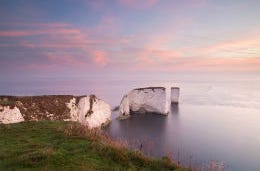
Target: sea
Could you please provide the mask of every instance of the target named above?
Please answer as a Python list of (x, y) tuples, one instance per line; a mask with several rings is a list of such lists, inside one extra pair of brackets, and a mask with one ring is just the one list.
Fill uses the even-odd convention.
[(0, 84), (0, 95), (40, 95), (61, 94), (84, 95), (94, 94), (99, 98), (104, 100), (111, 105), (111, 108), (118, 107), (124, 94), (135, 88), (157, 86), (165, 86), (169, 92), (170, 87), (180, 87), (180, 95), (179, 104), (171, 106), (170, 113), (166, 116), (155, 114), (146, 114), (134, 115), (125, 120), (117, 120), (118, 111), (112, 111), (112, 123), (103, 130), (112, 138), (126, 144), (131, 148), (135, 150), (141, 150), (146, 154), (155, 157), (159, 157), (168, 156), (183, 165), (191, 168), (194, 170), (207, 170), (214, 169), (236, 171), (246, 171), (260, 170), (260, 78), (259, 74), (246, 73), (225, 74), (227, 73), (215, 74), (209, 74), (205, 73), (201, 74), (133, 75), (125, 76), (115, 75), (107, 77), (101, 76), (79, 76), (57, 77), (47, 76), (24, 78), (2, 80)]

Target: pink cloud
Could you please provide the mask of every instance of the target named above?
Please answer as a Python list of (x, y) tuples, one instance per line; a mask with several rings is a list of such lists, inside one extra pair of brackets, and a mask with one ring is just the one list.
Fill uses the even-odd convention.
[[(125, 41), (125, 40), (117, 36), (118, 29), (118, 25), (116, 19), (112, 17), (107, 16), (102, 18), (98, 24), (94, 27), (85, 29), (76, 28), (66, 24), (62, 24), (56, 23), (48, 24), (44, 27), (40, 29), (36, 28), (32, 30), (3, 31), (0, 31), (0, 36), (18, 37), (25, 36), (23, 37), (30, 36), (36, 36), (41, 35), (46, 37), (40, 38), (37, 40), (24, 40), (19, 44), (25, 47), (34, 48), (39, 48), (37, 47), (44, 48), (79, 48), (83, 50), (90, 49), (90, 46), (109, 45), (107, 46), (118, 45)], [(41, 26), (45, 26), (42, 23)]]
[(179, 60), (181, 55), (181, 52), (176, 51), (167, 49), (148, 49), (144, 48), (140, 49), (136, 48), (130, 48), (128, 49), (123, 49), (119, 54), (115, 54), (118, 56), (127, 57), (128, 59), (127, 63), (129, 64), (130, 69), (135, 70), (159, 70), (168, 66), (170, 66), (175, 63), (175, 61)]
[(35, 30), (21, 30), (5, 31), (0, 31), (0, 37), (13, 37), (30, 36), (44, 35), (48, 35), (65, 34), (76, 34), (80, 33), (80, 31), (76, 29), (63, 28), (59, 28), (57, 29), (51, 29)]
[(204, 44), (204, 46), (196, 47), (191, 47), (187, 46), (187, 47), (184, 46), (179, 49), (183, 52), (185, 52), (183, 56), (188, 57), (192, 57), (196, 56), (212, 58), (218, 57), (233, 58), (246, 58), (259, 57), (260, 55), (260, 49), (259, 51), (260, 43), (260, 39), (258, 39), (259, 34), (252, 33), (246, 33), (246, 35), (227, 40), (224, 40), (212, 43), (209, 46), (208, 44)]
[(46, 34), (44, 38), (40, 38), (36, 40), (24, 40), (20, 42), (20, 45), (25, 47), (32, 48), (41, 48), (60, 49), (75, 49), (75, 48), (79, 49), (83, 49), (94, 42), (88, 39), (87, 34), (78, 29), (73, 29), (76, 31), (66, 31), (63, 29), (61, 30), (54, 31), (58, 33), (57, 34), (53, 34), (53, 32)]
[(214, 58), (205, 58), (204, 60), (200, 61), (197, 62), (197, 67), (206, 70), (227, 71), (254, 71), (259, 70), (260, 61), (260, 57), (248, 58), (242, 58), (244, 57), (238, 58), (229, 58), (218, 57)]
[(35, 35), (33, 34), (29, 31), (0, 31), (0, 36), (3, 37), (15, 37), (26, 36)]
[(121, 52), (121, 56), (124, 56), (124, 54), (132, 54), (129, 56), (136, 57), (136, 58), (129, 69), (133, 71), (137, 70), (138, 71), (156, 71), (160, 72), (161, 71), (168, 72), (183, 71), (187, 72), (198, 71), (255, 71), (259, 70), (260, 62), (260, 54), (256, 57), (238, 57), (234, 58), (226, 57), (210, 57), (206, 56), (192, 57), (184, 57), (183, 50), (177, 50), (179, 49), (174, 50), (154, 48), (155, 49), (137, 49), (131, 48), (133, 49), (127, 49)]
[[(116, 67), (123, 70), (161, 71), (165, 71), (169, 72), (173, 71), (218, 70), (253, 70), (259, 68), (260, 63), (259, 56), (260, 56), (258, 48), (260, 43), (256, 36), (220, 42), (203, 48), (194, 48), (192, 52), (193, 56), (199, 56), (198, 58), (189, 56), (185, 54), (185, 47), (170, 49), (171, 42), (175, 42), (175, 30), (171, 27), (159, 34), (143, 33), (121, 37), (117, 34), (120, 27), (116, 18), (110, 17), (103, 17), (99, 23), (94, 27), (86, 29), (77, 28), (67, 24), (54, 23), (42, 24), (38, 27), (32, 28), (29, 30), (0, 31), (0, 36), (6, 36), (17, 37), (17, 41), (19, 45), (28, 48), (41, 48), (46, 50), (45, 56), (49, 63), (43, 64), (35, 61), (27, 65), (33, 68), (39, 68), (43, 67), (48, 68), (72, 67), (76, 69), (81, 68), (101, 67), (108, 68), (109, 66)], [(248, 49), (248, 48), (256, 50), (255, 58), (223, 58), (219, 53), (227, 50), (236, 51), (240, 49)], [(26, 39), (26, 36), (35, 36), (34, 39)], [(133, 46), (139, 48), (128, 48)], [(5, 44), (0, 46), (7, 47)], [(209, 56), (212, 54), (216, 56)], [(217, 56), (221, 56), (219, 59)]]
[(208, 4), (208, 0), (192, 0), (188, 2), (191, 4), (191, 7), (198, 8), (200, 8), (206, 6)]
[(252, 37), (242, 38), (239, 39), (227, 41), (221, 42), (214, 45), (210, 46), (205, 49), (206, 52), (215, 52), (225, 50), (233, 50), (235, 51), (241, 49), (255, 48), (256, 48), (260, 47), (260, 39), (256, 36)]
[(142, 1), (138, 0), (118, 0), (119, 3), (123, 5), (131, 8), (140, 9), (144, 9), (149, 8), (153, 6), (157, 3), (158, 0), (140, 0)]
[(105, 51), (95, 50), (97, 51), (93, 51), (92, 54), (93, 58), (93, 62), (97, 65), (103, 67), (107, 65), (109, 61), (109, 60)]
[(67, 27), (70, 25), (66, 23), (58, 23), (60, 22), (52, 23), (30, 23), (14, 22), (3, 22), (5, 23), (0, 23), (0, 26), (18, 27), (27, 27), (40, 29), (41, 27), (48, 28), (66, 27)]
[(52, 70), (58, 70), (66, 68), (70, 68), (72, 70), (75, 68), (83, 68), (90, 67), (91, 65), (90, 63), (83, 59), (77, 58), (69, 54), (58, 52), (46, 52), (43, 54), (45, 58), (46, 58), (44, 63), (40, 63), (36, 61), (27, 64), (23, 66), (23, 68), (37, 70), (47, 70), (45, 69)]
[(67, 55), (56, 53), (49, 53), (51, 52), (47, 53), (47, 55), (46, 55), (48, 59), (51, 64), (66, 65), (68, 65), (81, 66), (85, 64), (84, 62), (77, 60), (76, 59), (76, 58), (69, 55)]
[[(75, 51), (75, 53), (85, 56), (85, 60), (92, 60), (93, 64), (97, 66), (103, 67), (107, 66), (110, 61), (108, 54), (105, 50), (94, 50), (101, 46), (105, 46), (112, 47), (115, 45), (120, 45), (124, 41), (121, 37), (116, 37), (116, 32), (117, 26), (115, 21), (113, 17), (103, 17), (97, 26), (93, 27), (94, 28), (84, 30), (79, 28), (72, 27), (71, 25), (65, 24), (54, 23), (50, 24), (40, 24), (40, 26), (35, 25), (35, 28), (29, 26), (31, 30), (23, 30), (24, 28), (20, 30), (6, 31), (0, 31), (0, 36), (17, 37), (17, 41), (16, 46), (20, 46), (28, 48), (36, 48), (46, 49), (47, 52), (45, 53), (46, 59), (50, 62), (47, 64), (37, 64), (37, 61), (32, 61), (32, 63), (28, 64), (28, 68), (42, 68), (43, 65), (47, 68), (58, 66), (68, 66), (79, 67), (88, 65), (89, 64), (81, 60), (80, 61), (78, 55), (73, 55)], [(1, 44), (2, 47), (6, 47), (11, 46), (6, 44)], [(34, 39), (27, 39), (28, 36), (34, 36)], [(62, 52), (67, 51), (67, 54)]]
[(155, 57), (153, 58), (157, 61), (155, 62), (162, 62), (162, 63), (171, 61), (172, 60), (181, 56), (181, 53), (176, 51), (170, 50), (153, 49), (144, 49), (141, 53), (142, 56), (147, 57)]
[(91, 63), (90, 63), (85, 60), (78, 58), (75, 57), (69, 54), (62, 54), (58, 52), (54, 52), (50, 53), (51, 52), (47, 52), (44, 54), (46, 59), (44, 63), (40, 63), (37, 61), (33, 61), (30, 63), (20, 66), (18, 67), (23, 70), (25, 69), (29, 70), (42, 71), (46, 70), (54, 72), (62, 70), (72, 71), (76, 68), (78, 70), (83, 70), (86, 68), (90, 69), (91, 67), (92, 69)]
[(161, 71), (168, 72), (183, 71), (187, 72), (200, 71), (259, 71), (260, 59), (260, 57), (252, 58), (244, 59), (246, 58), (235, 58), (231, 59), (223, 58), (213, 58), (201, 57), (195, 58), (197, 57), (188, 58), (182, 57), (184, 58), (176, 58), (171, 60), (173, 61), (166, 63), (162, 63), (158, 62), (156, 63), (152, 62), (148, 59), (141, 59), (144, 64), (146, 61), (146, 65), (141, 64), (143, 63), (138, 63), (132, 68), (133, 70), (146, 71), (155, 71), (159, 72)]

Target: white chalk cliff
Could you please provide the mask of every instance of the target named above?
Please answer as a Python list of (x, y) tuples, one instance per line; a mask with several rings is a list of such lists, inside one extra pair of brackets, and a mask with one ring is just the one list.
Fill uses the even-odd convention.
[(151, 112), (155, 113), (166, 114), (165, 115), (169, 113), (169, 107), (168, 102), (166, 98), (166, 89), (163, 87), (148, 87), (146, 88), (141, 88), (135, 89), (131, 91), (126, 95), (124, 96), (122, 100), (119, 108), (120, 114), (124, 116), (130, 114), (130, 111), (137, 112), (145, 113), (146, 112)]
[(172, 87), (171, 90), (171, 103), (178, 104), (179, 102), (180, 88), (178, 87)]
[(123, 115), (129, 115), (130, 113), (130, 109), (128, 95), (124, 95), (124, 96), (121, 101), (119, 108), (119, 112)]
[(0, 99), (3, 104), (4, 105), (0, 105), (0, 124), (4, 124), (15, 123), (25, 121), (51, 120), (68, 121), (75, 121), (80, 123), (86, 126), (90, 129), (100, 127), (107, 124), (111, 121), (111, 112), (110, 105), (94, 96), (95, 95), (77, 97), (68, 95), (61, 95), (59, 96), (53, 95), (51, 96), (38, 96), (24, 97), (6, 96), (0, 97)]
[(105, 102), (104, 101), (99, 99), (92, 95), (90, 96), (81, 97), (77, 105), (76, 103), (76, 99), (74, 98), (70, 100), (70, 103), (67, 103), (67, 107), (70, 109), (71, 121), (76, 121), (90, 128), (95, 128), (100, 127), (103, 125), (105, 125), (111, 121), (111, 110), (110, 105)]
[(15, 107), (12, 109), (8, 106), (1, 106), (0, 111), (0, 123), (7, 124), (12, 123), (16, 123), (24, 121), (24, 119), (20, 111), (17, 107)]

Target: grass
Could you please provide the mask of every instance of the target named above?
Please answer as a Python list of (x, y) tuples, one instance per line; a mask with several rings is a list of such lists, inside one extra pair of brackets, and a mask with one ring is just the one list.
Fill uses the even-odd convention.
[(14, 101), (8, 100), (4, 100), (0, 99), (0, 105), (5, 105), (3, 106), (10, 105), (14, 105), (16, 103)]
[(137, 151), (131, 151), (123, 144), (114, 141), (99, 131), (88, 130), (76, 123), (66, 122), (52, 122), (42, 121), (40, 122), (28, 122), (6, 125), (0, 125), (0, 170), (22, 170), (26, 171), (37, 170), (78, 170), (76, 171), (85, 170), (177, 170), (179, 171), (187, 169), (177, 167), (167, 156), (159, 159), (150, 158)]

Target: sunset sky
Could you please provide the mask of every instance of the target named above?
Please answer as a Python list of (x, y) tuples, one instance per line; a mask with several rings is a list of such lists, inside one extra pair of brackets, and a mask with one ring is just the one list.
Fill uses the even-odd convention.
[(0, 9), (0, 71), (2, 76), (33, 76), (100, 75), (125, 75), (134, 74), (168, 73), (217, 72), (260, 72), (260, 0), (254, 0), (151, 0), (34, 0), (1, 0)]

